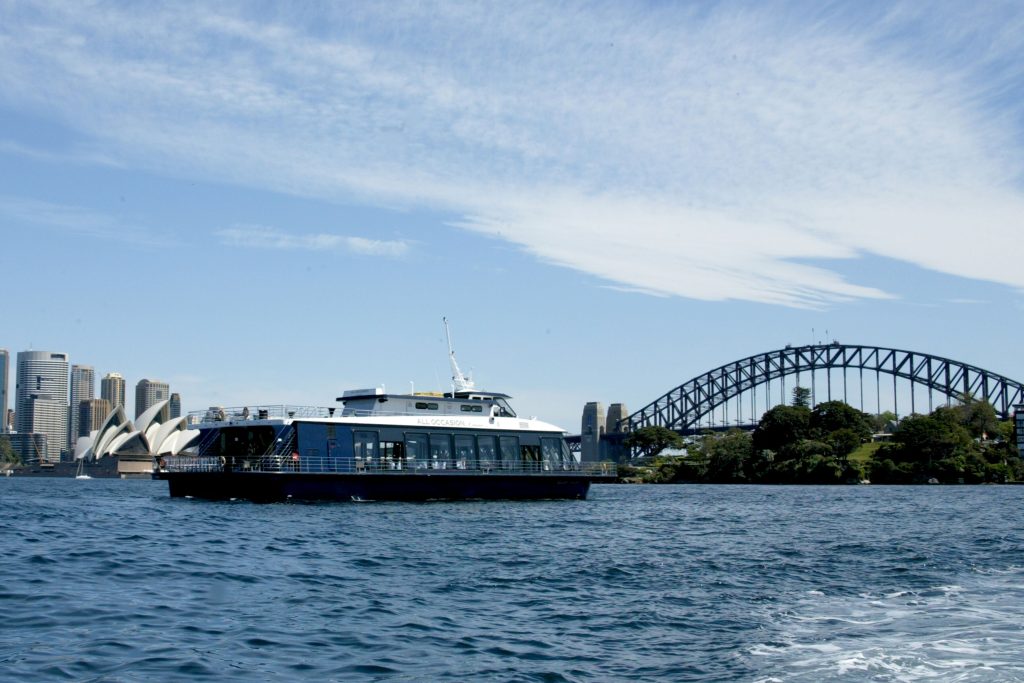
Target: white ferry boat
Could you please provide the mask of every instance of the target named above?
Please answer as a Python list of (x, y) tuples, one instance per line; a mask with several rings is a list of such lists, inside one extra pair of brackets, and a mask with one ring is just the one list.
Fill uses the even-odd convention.
[(453, 374), (453, 390), (447, 393), (391, 394), (379, 389), (345, 391), (339, 399), (341, 409), (275, 405), (214, 408), (190, 415), (200, 433), (186, 452), (159, 458), (154, 476), (168, 481), (170, 496), (219, 499), (284, 500), (581, 499), (585, 499), (592, 481), (615, 481), (614, 464), (580, 463), (567, 447), (564, 430), (541, 420), (516, 416), (505, 393), (479, 391), (458, 368), (449, 338), (449, 356)]

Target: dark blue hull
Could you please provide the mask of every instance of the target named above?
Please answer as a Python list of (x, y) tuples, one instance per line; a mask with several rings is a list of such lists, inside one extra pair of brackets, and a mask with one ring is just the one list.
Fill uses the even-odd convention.
[(190, 497), (219, 500), (242, 499), (263, 502), (294, 500), (359, 501), (408, 501), (490, 499), (494, 500), (537, 499), (586, 499), (592, 477), (582, 475), (521, 475), (469, 473), (447, 474), (324, 473), (232, 472), (160, 472), (155, 477), (167, 480), (171, 497)]

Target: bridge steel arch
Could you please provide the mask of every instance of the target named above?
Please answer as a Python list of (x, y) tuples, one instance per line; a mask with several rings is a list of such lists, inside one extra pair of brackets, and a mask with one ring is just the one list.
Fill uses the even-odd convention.
[(788, 347), (751, 356), (706, 372), (676, 387), (627, 417), (619, 424), (623, 431), (633, 431), (646, 426), (661, 426), (683, 433), (695, 430), (702, 419), (730, 400), (757, 387), (788, 376), (838, 368), (868, 371), (892, 376), (894, 385), (899, 378), (954, 399), (969, 395), (978, 400), (988, 400), (1003, 419), (1009, 418), (1014, 405), (1024, 403), (1024, 385), (1001, 375), (971, 365), (925, 353), (873, 346), (833, 344)]

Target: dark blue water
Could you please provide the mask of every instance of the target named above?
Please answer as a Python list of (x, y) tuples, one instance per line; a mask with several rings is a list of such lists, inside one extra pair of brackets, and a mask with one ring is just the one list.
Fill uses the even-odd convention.
[(257, 504), (171, 500), (162, 481), (0, 479), (0, 681), (377, 680), (606, 681), (1024, 680), (1024, 487), (836, 487), (596, 486), (587, 502), (415, 504)]

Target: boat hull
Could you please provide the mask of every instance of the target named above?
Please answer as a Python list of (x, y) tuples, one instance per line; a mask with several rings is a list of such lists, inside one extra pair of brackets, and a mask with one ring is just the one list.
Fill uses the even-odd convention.
[(504, 475), (467, 473), (407, 475), (364, 473), (183, 472), (159, 472), (154, 476), (168, 481), (170, 496), (219, 500), (242, 499), (261, 502), (294, 500), (325, 501), (385, 501), (468, 500), (474, 499), (497, 500), (586, 499), (592, 477), (577, 475)]

